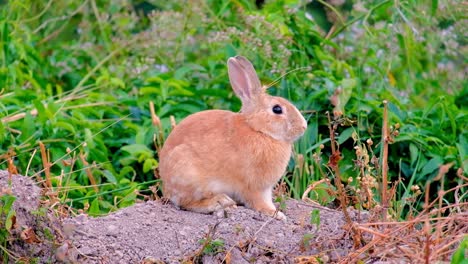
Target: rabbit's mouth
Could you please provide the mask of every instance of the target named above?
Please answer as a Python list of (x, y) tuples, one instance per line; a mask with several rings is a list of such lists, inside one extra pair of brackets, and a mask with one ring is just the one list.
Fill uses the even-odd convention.
[(288, 129), (283, 132), (285, 133), (275, 134), (277, 133), (270, 134), (270, 137), (274, 138), (274, 139), (287, 142), (292, 144), (293, 143), (303, 136), (305, 132), (305, 128), (298, 128), (294, 129)]
[(291, 127), (289, 132), (288, 130), (288, 135), (290, 135), (290, 142), (294, 142), (304, 135), (305, 132), (307, 128), (307, 123), (304, 118), (301, 123), (302, 124), (296, 124), (292, 126), (292, 129)]
[(288, 141), (292, 143), (296, 141), (301, 137), (304, 135), (305, 131), (305, 129), (302, 129), (296, 133), (292, 136), (291, 137)]
[[(300, 124), (301, 125), (291, 124), (287, 124), (284, 128), (284, 130), (280, 130), (274, 129), (277, 131), (272, 133), (271, 134), (270, 136), (278, 140), (284, 141), (289, 143), (293, 143), (303, 136), (307, 128), (307, 125), (304, 119), (304, 123)], [(281, 132), (278, 133), (278, 131), (281, 131)]]

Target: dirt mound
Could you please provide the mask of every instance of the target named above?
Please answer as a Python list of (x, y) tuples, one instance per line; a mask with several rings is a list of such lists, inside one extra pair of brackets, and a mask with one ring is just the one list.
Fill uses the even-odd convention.
[[(178, 210), (171, 204), (164, 205), (160, 202), (148, 202), (123, 209), (106, 217), (94, 218), (82, 216), (65, 221), (67, 225), (72, 225), (74, 230), (70, 238), (81, 254), (80, 259), (87, 263), (93, 263), (103, 261), (107, 263), (133, 263), (147, 259), (160, 260), (176, 264), (185, 259), (202, 258), (204, 263), (211, 262), (219, 263), (227, 257), (232, 259), (232, 263), (267, 262), (283, 260), (288, 261), (299, 255), (313, 255), (327, 250), (332, 261), (346, 254), (352, 244), (341, 227), (345, 223), (340, 214), (320, 207), (320, 227), (310, 224), (310, 212), (316, 207), (289, 199), (286, 204), (287, 222), (276, 220), (243, 207), (232, 209), (223, 218)], [(217, 241), (221, 244), (219, 249), (214, 248), (203, 254), (203, 241), (208, 239), (216, 241), (208, 244), (212, 247)], [(217, 254), (209, 254), (221, 251)]]
[[(37, 224), (41, 221), (55, 221), (49, 217), (38, 219), (36, 212), (39, 204), (40, 190), (30, 178), (14, 175), (12, 179), (12, 190), (14, 195), (18, 197), (15, 207), (17, 214), (17, 222), (24, 226), (32, 227), (42, 242), (29, 244), (17, 239), (9, 247), (16, 256), (36, 256), (42, 261), (61, 261), (81, 263), (138, 263), (144, 261), (148, 263), (178, 263), (185, 260), (198, 261), (205, 263), (219, 263), (224, 260), (228, 263), (265, 263), (278, 262), (291, 263), (299, 256), (319, 254), (323, 260), (335, 261), (348, 254), (352, 249), (352, 241), (347, 232), (343, 230), (344, 220), (341, 212), (295, 200), (286, 200), (284, 212), (288, 218), (287, 222), (280, 221), (240, 206), (227, 211), (222, 217), (178, 210), (171, 204), (165, 204), (159, 201), (152, 201), (134, 205), (103, 217), (93, 218), (83, 215), (63, 220), (61, 226), (61, 230), (56, 231), (53, 224)], [(53, 243), (48, 242), (43, 231), (45, 227), (58, 237)], [(312, 210), (318, 210), (320, 223), (311, 224), (311, 214)], [(7, 172), (0, 172), (0, 186), (6, 186)], [(358, 215), (351, 213), (355, 220)]]

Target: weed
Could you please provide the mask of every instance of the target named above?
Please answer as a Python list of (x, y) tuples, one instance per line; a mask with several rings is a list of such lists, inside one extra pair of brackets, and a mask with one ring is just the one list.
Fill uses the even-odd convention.
[(0, 189), (0, 246), (2, 263), (8, 263), (8, 259), (10, 258), (16, 259), (8, 250), (8, 242), (10, 238), (10, 233), (13, 228), (15, 228), (16, 222), (16, 212), (14, 209), (13, 205), (16, 199), (16, 197), (12, 194), (11, 190), (11, 186), (7, 186)]
[(311, 211), (310, 216), (310, 224), (312, 224), (316, 226), (318, 229), (320, 226), (320, 211), (317, 209), (315, 209)]
[(185, 260), (191, 263), (198, 263), (202, 256), (206, 254), (209, 255), (213, 255), (224, 251), (224, 241), (221, 239), (214, 239), (214, 236), (217, 228), (220, 223), (220, 221), (213, 226), (210, 226), (208, 231), (203, 238), (199, 240), (201, 247), (189, 257)]
[(302, 239), (300, 243), (301, 252), (302, 251), (306, 251), (309, 247), (310, 249), (311, 240), (315, 239), (313, 234), (305, 234)]
[(206, 240), (206, 239), (202, 239), (198, 242), (202, 245), (207, 245), (204, 247), (203, 254), (212, 255), (214, 255), (224, 250), (224, 241), (220, 239), (216, 239), (209, 241)]

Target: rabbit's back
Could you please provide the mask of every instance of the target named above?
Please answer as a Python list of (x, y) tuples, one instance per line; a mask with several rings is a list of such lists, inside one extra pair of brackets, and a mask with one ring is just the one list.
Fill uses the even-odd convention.
[(218, 136), (225, 134), (229, 129), (232, 118), (237, 113), (221, 110), (209, 110), (196, 113), (189, 116), (176, 126), (165, 141), (161, 154), (161, 159), (164, 159), (167, 154), (173, 150), (176, 146), (184, 144), (190, 145), (201, 144), (199, 151), (204, 152), (203, 148), (206, 143), (210, 143), (214, 141), (224, 141), (226, 138)]

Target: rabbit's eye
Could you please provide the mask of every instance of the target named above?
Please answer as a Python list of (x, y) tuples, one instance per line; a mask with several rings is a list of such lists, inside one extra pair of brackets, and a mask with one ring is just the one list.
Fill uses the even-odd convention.
[(283, 112), (283, 111), (280, 105), (274, 105), (272, 109), (273, 113), (278, 114), (282, 114)]

